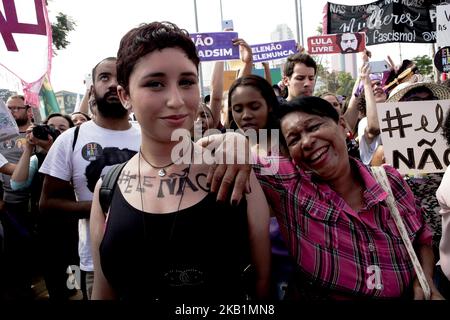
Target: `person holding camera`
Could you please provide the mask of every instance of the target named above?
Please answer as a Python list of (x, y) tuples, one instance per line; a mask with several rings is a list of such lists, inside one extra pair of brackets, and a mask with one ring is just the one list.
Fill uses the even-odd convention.
[[(74, 126), (70, 116), (59, 113), (52, 113), (42, 124), (32, 125), (26, 131), (26, 142), (23, 147), (24, 151), (11, 177), (11, 190), (18, 190), (31, 189), (31, 209), (33, 221), (35, 225), (37, 250), (41, 262), (39, 269), (43, 274), (50, 299), (55, 300), (63, 300), (68, 298), (69, 294), (66, 284), (66, 270), (71, 261), (71, 254), (77, 257), (76, 246), (77, 240), (71, 240), (70, 234), (78, 235), (76, 221), (71, 222), (60, 217), (51, 216), (39, 211), (38, 207), (43, 183), (43, 175), (37, 172), (40, 167), (53, 143), (61, 133)], [(73, 250), (67, 250), (72, 243)]]
[[(0, 176), (2, 183), (4, 205), (0, 213), (0, 217), (4, 230), (5, 241), (4, 244), (4, 261), (0, 266), (0, 300), (10, 300), (31, 299), (32, 268), (30, 268), (30, 257), (31, 253), (30, 248), (31, 243), (30, 234), (31, 227), (30, 222), (29, 202), (30, 194), (29, 190), (15, 191), (10, 188), (10, 173), (2, 173)], [(0, 152), (10, 164), (16, 164), (19, 160), (22, 154), (26, 135), (26, 129), (30, 126), (33, 115), (31, 107), (25, 103), (25, 99), (23, 95), (14, 95), (7, 98), (6, 105), (14, 118), (19, 130), (19, 135), (10, 139), (0, 142)]]
[[(30, 186), (37, 170), (54, 141), (59, 135), (61, 133), (75, 125), (69, 116), (58, 113), (53, 113), (41, 124), (30, 126), (26, 131), (26, 141), (22, 155), (11, 177), (11, 186), (13, 190), (22, 190)], [(36, 151), (34, 155), (32, 153)]]

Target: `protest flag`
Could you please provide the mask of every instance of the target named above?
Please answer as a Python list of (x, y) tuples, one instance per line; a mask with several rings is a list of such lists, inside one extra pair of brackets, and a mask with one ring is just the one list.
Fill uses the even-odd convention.
[(39, 93), (42, 82), (45, 75), (50, 73), (51, 60), (52, 56), (52, 38), (51, 25), (48, 18), (46, 4), (46, 0), (31, 0), (27, 1), (11, 0), (3, 0), (3, 6), (0, 5), (0, 20), (0, 64), (7, 70), (19, 78), (22, 84), (26, 102), (35, 107), (39, 107)]
[(59, 112), (60, 112), (60, 108), (54, 92), (52, 87), (47, 77), (45, 75), (44, 80), (39, 94), (41, 101), (41, 108), (43, 108), (46, 117), (52, 113)]

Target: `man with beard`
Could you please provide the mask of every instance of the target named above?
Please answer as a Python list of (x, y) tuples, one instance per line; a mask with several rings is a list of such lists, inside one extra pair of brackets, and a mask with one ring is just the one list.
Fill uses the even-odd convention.
[[(30, 193), (29, 189), (21, 191), (13, 191), (10, 186), (10, 175), (0, 174), (3, 185), (3, 193), (4, 209), (0, 216), (3, 226), (5, 234), (5, 263), (0, 263), (4, 269), (1, 273), (0, 286), (4, 291), (1, 298), (11, 300), (31, 298), (31, 282), (32, 278), (31, 255), (31, 247), (32, 225), (31, 214), (29, 211), (29, 205)], [(23, 147), (26, 142), (26, 130), (31, 124), (32, 112), (31, 107), (25, 104), (25, 98), (21, 95), (14, 95), (7, 100), (6, 105), (12, 114), (16, 122), (19, 129), (19, 135), (12, 139), (0, 142), (0, 153), (11, 163), (17, 163), (23, 152)]]
[(341, 50), (341, 53), (345, 54), (346, 53), (353, 53), (357, 52), (358, 47), (361, 40), (361, 35), (357, 33), (346, 33), (342, 34), (337, 34), (336, 39), (339, 46)]
[[(92, 72), (93, 84), (91, 88), (91, 94), (95, 97), (96, 111), (96, 116), (94, 120), (83, 123), (80, 127), (77, 136), (73, 128), (60, 135), (53, 145), (40, 169), (45, 176), (40, 202), (40, 210), (43, 212), (59, 214), (63, 212), (79, 218), (79, 243), (78, 248), (80, 260), (81, 278), (81, 285), (85, 299), (89, 299), (93, 282), (93, 265), (90, 245), (89, 226), (89, 218), (93, 193), (93, 187), (98, 179), (106, 173), (112, 165), (126, 161), (130, 158), (139, 150), (140, 140), (140, 130), (132, 126), (128, 120), (128, 112), (121, 104), (117, 94), (116, 58), (107, 58), (97, 63)], [(66, 194), (75, 188), (76, 200), (67, 200)], [(133, 181), (128, 180), (131, 186)]]

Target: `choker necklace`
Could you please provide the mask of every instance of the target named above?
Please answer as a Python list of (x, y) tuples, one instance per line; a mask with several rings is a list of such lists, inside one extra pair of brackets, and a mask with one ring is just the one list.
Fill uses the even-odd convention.
[[(167, 173), (165, 169), (171, 166), (176, 162), (182, 158), (184, 156), (182, 156), (175, 161), (172, 162), (164, 166), (155, 166), (148, 161), (144, 156), (142, 152), (142, 149), (140, 148), (139, 152), (140, 154), (140, 158), (141, 156), (143, 160), (154, 169), (157, 169), (158, 171), (158, 175), (159, 177), (163, 177), (166, 176)], [(191, 148), (193, 147), (192, 145)]]
[[(141, 170), (140, 165), (141, 161), (141, 157), (147, 162), (144, 158), (141, 151), (140, 153), (139, 151), (138, 164), (138, 186), (140, 193), (141, 207), (141, 211), (144, 212), (143, 187), (142, 189), (141, 181), (140, 176), (141, 178)], [(192, 163), (193, 161), (194, 150), (194, 146), (195, 145), (191, 144), (191, 160), (188, 167), (185, 171), (185, 179), (189, 177), (190, 172)], [(186, 181), (183, 181), (182, 190), (176, 213), (178, 213), (180, 210), (184, 195), (185, 191)], [(175, 214), (175, 215), (169, 234), (169, 243), (172, 239), (174, 230), (178, 214)], [(146, 231), (146, 227), (145, 220), (143, 225), (144, 229), (144, 237), (146, 238), (147, 233)], [(166, 167), (162, 167), (161, 169), (165, 168)], [(173, 163), (169, 165), (167, 166), (169, 166), (173, 164)], [(181, 177), (180, 180), (181, 182)]]

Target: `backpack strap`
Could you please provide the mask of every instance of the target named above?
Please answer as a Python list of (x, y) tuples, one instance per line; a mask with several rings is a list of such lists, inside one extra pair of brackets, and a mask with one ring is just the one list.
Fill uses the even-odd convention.
[(126, 162), (112, 166), (105, 176), (103, 178), (102, 184), (99, 191), (99, 199), (102, 210), (105, 216), (107, 215), (112, 200), (112, 196), (118, 179), (120, 174), (124, 167), (128, 163)]
[(74, 137), (72, 147), (72, 151), (74, 151), (76, 144), (79, 132), (80, 126), (76, 126), (75, 130), (74, 131)]

